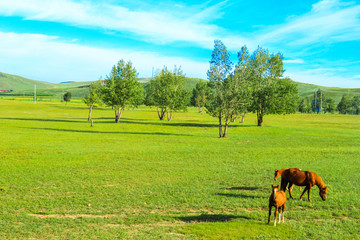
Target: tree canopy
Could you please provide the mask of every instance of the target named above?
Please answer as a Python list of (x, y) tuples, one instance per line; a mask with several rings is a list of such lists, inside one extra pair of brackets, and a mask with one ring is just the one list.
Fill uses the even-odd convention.
[(185, 110), (188, 97), (188, 92), (185, 90), (183, 88), (185, 80), (185, 76), (180, 68), (175, 67), (172, 72), (167, 69), (167, 67), (164, 67), (149, 84), (147, 92), (147, 104), (152, 105), (157, 107), (158, 114), (159, 120), (164, 120), (166, 115), (169, 122), (172, 118), (173, 112), (179, 110)]
[(92, 108), (93, 108), (95, 104), (100, 104), (101, 102), (103, 87), (101, 82), (100, 80), (95, 82), (94, 82), (90, 85), (89, 89), (89, 93), (84, 97), (84, 103), (89, 106), (89, 112), (88, 121), (91, 121), (91, 116)]
[(71, 92), (67, 92), (63, 95), (63, 99), (66, 103), (67, 105), (67, 102), (70, 102), (72, 96)]
[(251, 102), (249, 110), (257, 113), (257, 118), (258, 126), (262, 126), (264, 114), (282, 114), (293, 113), (296, 111), (298, 98), (298, 93), (297, 86), (293, 83), (291, 79), (282, 77), (284, 72), (283, 65), (283, 57), (280, 53), (276, 54), (270, 54), (269, 51), (261, 47), (259, 47), (249, 58), (245, 59), (251, 75), (249, 79), (251, 89)]
[(236, 78), (232, 77), (229, 78), (233, 65), (230, 59), (230, 55), (227, 51), (226, 46), (219, 40), (214, 40), (214, 49), (211, 56), (210, 64), (210, 68), (207, 73), (209, 81), (209, 85), (212, 90), (210, 91), (206, 105), (207, 113), (214, 117), (218, 118), (219, 122), (219, 137), (222, 138), (226, 137), (227, 132), (228, 124), (231, 118), (231, 113), (233, 109), (229, 109), (231, 98), (232, 91), (230, 86)]
[(122, 113), (126, 106), (137, 107), (143, 97), (143, 89), (141, 85), (138, 81), (136, 69), (132, 65), (131, 61), (125, 62), (124, 60), (120, 60), (116, 65), (114, 65), (109, 76), (105, 80), (105, 85), (103, 93), (103, 100), (106, 105), (110, 106), (115, 109), (115, 122), (118, 123)]
[(207, 101), (207, 97), (209, 94), (210, 89), (208, 85), (205, 81), (201, 80), (196, 84), (196, 85), (193, 91), (191, 99), (191, 104), (199, 108), (199, 112), (202, 113), (203, 113), (203, 109)]

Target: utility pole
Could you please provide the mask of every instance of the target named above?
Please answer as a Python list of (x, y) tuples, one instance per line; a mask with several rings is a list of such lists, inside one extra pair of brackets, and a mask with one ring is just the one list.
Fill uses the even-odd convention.
[(322, 101), (323, 95), (323, 91), (321, 89), (321, 104), (320, 109), (322, 115)]
[(34, 104), (36, 104), (36, 83), (34, 86)]
[(314, 113), (316, 113), (317, 109), (317, 93), (316, 88), (314, 93), (315, 95), (315, 102), (314, 109)]

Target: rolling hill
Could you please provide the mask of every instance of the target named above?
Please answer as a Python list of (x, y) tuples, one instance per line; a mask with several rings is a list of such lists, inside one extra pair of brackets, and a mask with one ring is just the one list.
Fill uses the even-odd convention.
[(348, 93), (353, 96), (360, 96), (360, 88), (345, 88), (331, 87), (327, 87), (316, 85), (304, 83), (297, 82), (293, 82), (298, 86), (299, 94), (302, 97), (310, 97), (310, 98), (314, 96), (314, 91), (318, 89), (322, 89), (326, 96), (327, 97), (334, 98), (336, 102), (339, 102), (344, 94)]
[[(29, 79), (19, 76), (0, 72), (0, 89), (13, 90), (13, 93), (5, 93), (8, 95), (33, 95), (34, 87), (36, 83), (37, 93), (38, 96), (47, 96), (57, 98), (61, 98), (65, 91), (70, 91), (75, 98), (82, 98), (88, 93), (87, 89), (91, 82), (92, 81), (84, 82), (80, 82), (50, 83)], [(345, 93), (349, 93), (354, 96), (360, 96), (360, 88), (347, 88), (327, 87), (316, 85), (297, 82), (293, 82), (298, 86), (300, 97), (312, 97), (314, 93), (315, 89), (322, 89), (327, 97), (334, 98), (338, 102)], [(186, 77), (185, 89), (192, 90), (198, 82), (203, 79)], [(140, 78), (139, 81), (145, 85), (152, 79), (150, 78)]]
[(33, 80), (19, 76), (0, 72), (0, 89), (10, 90), (17, 91), (27, 90), (34, 89), (34, 85), (36, 84), (36, 87), (40, 89), (47, 89), (55, 87), (55, 84), (39, 81)]

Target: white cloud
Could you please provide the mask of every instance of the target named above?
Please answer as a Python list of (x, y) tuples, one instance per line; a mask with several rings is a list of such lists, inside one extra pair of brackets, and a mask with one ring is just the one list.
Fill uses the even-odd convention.
[(211, 49), (213, 46), (213, 40), (220, 38), (220, 34), (225, 36), (224, 38), (232, 42), (244, 44), (246, 40), (240, 37), (232, 36), (223, 29), (215, 25), (204, 23), (210, 19), (214, 19), (220, 16), (219, 12), (226, 1), (203, 9), (195, 14), (189, 9), (182, 9), (182, 13), (178, 14), (180, 9), (168, 9), (164, 11), (147, 9), (147, 11), (139, 10), (132, 10), (124, 7), (101, 3), (96, 4), (89, 2), (74, 2), (70, 0), (50, 0), (46, 1), (38, 0), (19, 0), (15, 1), (0, 1), (0, 15), (13, 16), (20, 16), (28, 20), (50, 21), (59, 22), (78, 26), (93, 27), (122, 32), (126, 32), (134, 34), (141, 37), (143, 41), (159, 43), (164, 44), (179, 41), (191, 42), (205, 48)]
[(285, 63), (294, 64), (303, 64), (304, 62), (304, 60), (300, 59), (288, 59), (290, 60), (286, 60), (282, 61)]
[(117, 63), (120, 59), (131, 60), (138, 72), (140, 77), (149, 77), (152, 73), (152, 68), (156, 69), (160, 69), (164, 66), (171, 68), (175, 65), (181, 66), (185, 74), (194, 77), (205, 77), (209, 64), (206, 62), (199, 62), (183, 58), (171, 57), (167, 57), (151, 52), (134, 52), (122, 49), (103, 49), (78, 45), (74, 43), (65, 43), (59, 42), (57, 37), (35, 34), (26, 34), (6, 33), (0, 32), (0, 50), (1, 56), (0, 61), (1, 71), (20, 75), (38, 80), (51, 82), (70, 81), (81, 81), (96, 80), (101, 76), (105, 77), (110, 71), (112, 66)]
[(323, 0), (313, 5), (312, 9), (309, 13), (295, 17), (293, 17), (286, 23), (266, 28), (263, 32), (259, 33), (258, 38), (259, 42), (263, 44), (284, 42), (288, 42), (289, 45), (303, 45), (320, 42), (332, 42), (343, 41), (360, 40), (360, 5), (356, 5), (353, 3), (345, 3), (335, 0)]
[(313, 69), (315, 70), (301, 71), (287, 71), (285, 75), (288, 76), (295, 81), (305, 83), (313, 84), (323, 86), (332, 87), (355, 88), (360, 88), (360, 80), (358, 79), (352, 78), (348, 78), (336, 75), (325, 75), (320, 73), (322, 73), (324, 69)]

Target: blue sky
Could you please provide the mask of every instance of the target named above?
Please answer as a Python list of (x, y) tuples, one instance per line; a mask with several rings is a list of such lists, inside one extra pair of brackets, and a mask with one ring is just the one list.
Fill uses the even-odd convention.
[(285, 75), (297, 81), (328, 86), (360, 88), (360, 2), (333, 0), (313, 1), (293, 0), (211, 1), (184, 0), (180, 1), (108, 0), (18, 0), (14, 1), (0, 0), (0, 71), (48, 82), (79, 81), (95, 80), (108, 75), (112, 67), (120, 59), (131, 60), (140, 77), (150, 77), (153, 69), (160, 69), (164, 66), (181, 66), (185, 74), (190, 77), (206, 78), (214, 40), (219, 39), (226, 45), (235, 64), (237, 53), (245, 44), (252, 53), (259, 45), (274, 53), (281, 52), (284, 56)]

